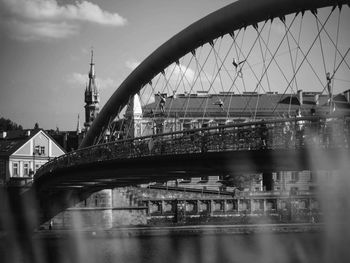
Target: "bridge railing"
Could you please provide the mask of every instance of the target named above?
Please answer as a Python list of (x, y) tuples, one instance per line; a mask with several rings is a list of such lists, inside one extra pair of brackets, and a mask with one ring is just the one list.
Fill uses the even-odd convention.
[(318, 148), (327, 148), (331, 147), (344, 148), (349, 148), (350, 135), (349, 120), (342, 118), (305, 117), (303, 118), (294, 118), (249, 122), (173, 132), (116, 141), (89, 147), (72, 152), (54, 159), (41, 167), (35, 175), (35, 179), (46, 173), (51, 172), (56, 169), (64, 168), (82, 164), (119, 159), (137, 158), (150, 156), (205, 153), (208, 152), (241, 151), (265, 149), (298, 149), (310, 146)]

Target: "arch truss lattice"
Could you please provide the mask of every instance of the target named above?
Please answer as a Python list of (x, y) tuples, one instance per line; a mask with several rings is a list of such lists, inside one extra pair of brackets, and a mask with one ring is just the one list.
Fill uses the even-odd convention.
[[(248, 119), (254, 121), (267, 115), (279, 117), (285, 114), (293, 114), (298, 107), (305, 111), (317, 106), (326, 111), (333, 107), (332, 101), (336, 95), (349, 89), (350, 77), (350, 34), (349, 30), (350, 14), (350, 2), (346, 0), (269, 0), (263, 1), (241, 0), (215, 12), (193, 24), (166, 42), (140, 64), (118, 88), (104, 107), (88, 132), (81, 146), (85, 147), (115, 139), (120, 135), (128, 137), (149, 135), (157, 132), (156, 120), (162, 120), (162, 132), (169, 132), (186, 128), (186, 124), (196, 129), (201, 125), (210, 125), (210, 117), (215, 113), (219, 122), (225, 123), (239, 119)], [(312, 94), (316, 99), (308, 105), (304, 105), (299, 90)], [(142, 108), (142, 112), (129, 111), (128, 108)], [(144, 122), (134, 122), (142, 117)]]

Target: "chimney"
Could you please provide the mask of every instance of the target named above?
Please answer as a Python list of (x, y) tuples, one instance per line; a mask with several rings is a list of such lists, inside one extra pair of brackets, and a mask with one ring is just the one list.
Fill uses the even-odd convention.
[(25, 134), (28, 138), (31, 134), (31, 131), (30, 130), (26, 130)]
[(345, 91), (343, 92), (345, 93), (343, 93), (346, 98), (347, 102), (350, 103), (350, 89)]
[(297, 92), (299, 103), (300, 101), (300, 105), (303, 105), (303, 91), (302, 90), (298, 90)]
[(6, 131), (2, 131), (1, 133), (0, 131), (0, 139), (5, 139), (7, 135), (7, 132)]

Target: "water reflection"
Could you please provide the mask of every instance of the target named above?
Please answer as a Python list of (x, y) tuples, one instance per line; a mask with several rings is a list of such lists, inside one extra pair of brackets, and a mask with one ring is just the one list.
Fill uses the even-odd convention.
[[(91, 263), (95, 262), (106, 263), (112, 262), (127, 263), (131, 262), (136, 263), (179, 262), (183, 263), (192, 262), (206, 263), (213, 262), (331, 262), (325, 253), (324, 244), (324, 233), (294, 233), (292, 234), (282, 234), (226, 235), (216, 235), (158, 236), (137, 238), (133, 237), (118, 238), (92, 237), (82, 239), (76, 238), (79, 234), (64, 238), (47, 238), (39, 237), (33, 238), (33, 247), (42, 254), (37, 254), (33, 261), (31, 261), (27, 254), (15, 247), (9, 247), (2, 241), (0, 253), (3, 259), (8, 259), (7, 255), (12, 255), (12, 259), (4, 262), (47, 262), (53, 263), (72, 262)], [(338, 262), (346, 262), (341, 258), (333, 258)]]
[[(350, 180), (349, 149), (345, 149), (338, 157), (330, 160), (319, 151), (310, 147), (310, 158), (316, 172), (319, 163), (335, 162), (329, 167), (338, 167), (338, 171), (326, 172), (318, 178), (319, 198), (323, 214), (324, 226), (322, 232), (314, 233), (301, 233), (234, 235), (196, 235), (190, 234), (177, 236), (164, 234), (160, 236), (136, 237), (113, 237), (113, 230), (105, 231), (58, 231), (44, 232), (33, 234), (24, 226), (31, 225), (30, 221), (35, 221), (36, 216), (31, 213), (24, 213), (23, 221), (15, 222), (15, 213), (9, 207), (7, 195), (0, 191), (0, 263), (47, 263), (66, 263), (98, 262), (102, 263), (115, 262), (134, 262), (151, 263), (164, 262), (170, 263), (203, 262), (283, 262), (350, 262), (350, 252), (348, 245), (350, 238), (350, 228), (346, 225), (350, 217), (350, 204), (349, 200)], [(79, 216), (74, 219), (76, 229), (80, 229), (82, 220)]]

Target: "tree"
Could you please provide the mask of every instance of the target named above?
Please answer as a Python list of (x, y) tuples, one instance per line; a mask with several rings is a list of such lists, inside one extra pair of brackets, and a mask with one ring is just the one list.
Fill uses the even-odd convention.
[(251, 182), (259, 179), (259, 175), (257, 174), (235, 174), (231, 175), (225, 175), (222, 181), (222, 184), (226, 187), (232, 187), (234, 188), (233, 192), (233, 196), (235, 196), (237, 190), (241, 191), (246, 187), (250, 186)]
[(40, 129), (39, 126), (38, 122), (36, 122), (34, 128), (34, 130), (36, 130)]
[(0, 119), (0, 130), (3, 131), (19, 130), (23, 130), (23, 128), (22, 126), (17, 124), (13, 122), (9, 119), (6, 119), (2, 117)]

